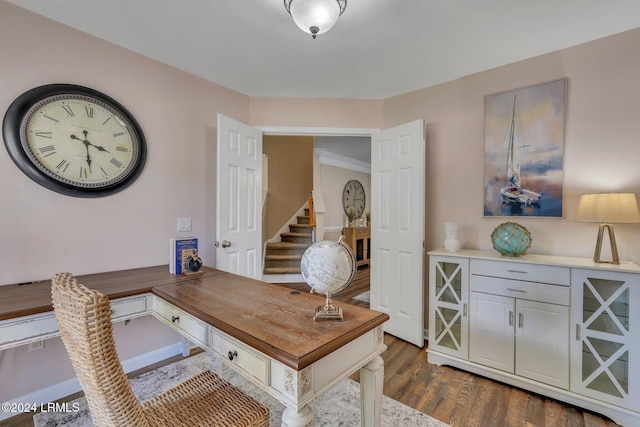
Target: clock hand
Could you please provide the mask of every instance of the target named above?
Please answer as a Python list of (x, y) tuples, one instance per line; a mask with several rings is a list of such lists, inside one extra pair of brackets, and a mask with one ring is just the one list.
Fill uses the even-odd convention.
[(74, 134), (70, 135), (70, 138), (73, 139), (81, 141), (85, 146), (87, 154), (87, 156), (86, 160), (89, 167), (89, 171), (91, 172), (91, 162), (92, 162), (89, 151), (89, 146), (92, 146), (100, 151), (109, 153), (107, 152), (110, 152), (104, 148), (105, 147), (95, 145), (91, 143), (90, 142), (87, 138), (88, 132), (87, 130), (83, 130), (84, 137), (83, 141), (75, 135)]
[(70, 135), (71, 139), (75, 139), (79, 140), (85, 144), (86, 147), (91, 146), (97, 149), (100, 151), (109, 153), (108, 149), (107, 151), (103, 146), (99, 146), (92, 144), (89, 140), (88, 142), (87, 137), (88, 131), (84, 130), (83, 132), (85, 140), (82, 140), (74, 135)]

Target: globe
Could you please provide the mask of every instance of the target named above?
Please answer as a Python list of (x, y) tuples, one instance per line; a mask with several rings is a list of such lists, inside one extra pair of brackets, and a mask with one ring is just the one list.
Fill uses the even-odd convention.
[(318, 307), (316, 311), (315, 320), (343, 320), (341, 308), (333, 305), (331, 301), (331, 295), (347, 288), (353, 280), (357, 271), (356, 259), (349, 246), (344, 243), (342, 235), (338, 242), (327, 240), (314, 243), (305, 250), (301, 260), (301, 272), (304, 280), (311, 287), (312, 291), (326, 295), (326, 301), (324, 306)]
[(511, 222), (507, 222), (501, 224), (495, 228), (491, 235), (493, 246), (498, 252), (505, 256), (518, 256), (525, 255), (527, 251), (530, 247), (532, 242), (532, 238), (530, 233), (526, 228), (519, 224)]

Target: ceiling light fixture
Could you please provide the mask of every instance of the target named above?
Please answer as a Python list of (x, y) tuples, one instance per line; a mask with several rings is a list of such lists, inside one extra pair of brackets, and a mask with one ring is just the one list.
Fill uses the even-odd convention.
[(284, 5), (287, 11), (292, 17), (297, 26), (302, 30), (312, 35), (314, 40), (317, 35), (325, 33), (333, 27), (346, 8), (347, 0), (284, 0)]

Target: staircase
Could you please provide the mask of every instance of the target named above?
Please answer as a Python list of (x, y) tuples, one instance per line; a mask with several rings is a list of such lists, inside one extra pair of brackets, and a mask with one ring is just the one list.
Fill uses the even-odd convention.
[(305, 216), (297, 216), (297, 224), (289, 224), (289, 232), (284, 232), (280, 234), (281, 241), (268, 243), (266, 245), (264, 274), (301, 274), (300, 265), (302, 256), (304, 252), (312, 243), (312, 239), (313, 227), (310, 223), (309, 210), (305, 209)]

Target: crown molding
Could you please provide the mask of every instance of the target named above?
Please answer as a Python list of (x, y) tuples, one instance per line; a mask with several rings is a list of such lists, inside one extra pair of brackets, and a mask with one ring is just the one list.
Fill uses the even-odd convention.
[(355, 171), (371, 174), (371, 165), (370, 163), (357, 160), (333, 153), (322, 150), (314, 150), (318, 157), (318, 161), (322, 164), (339, 167)]

